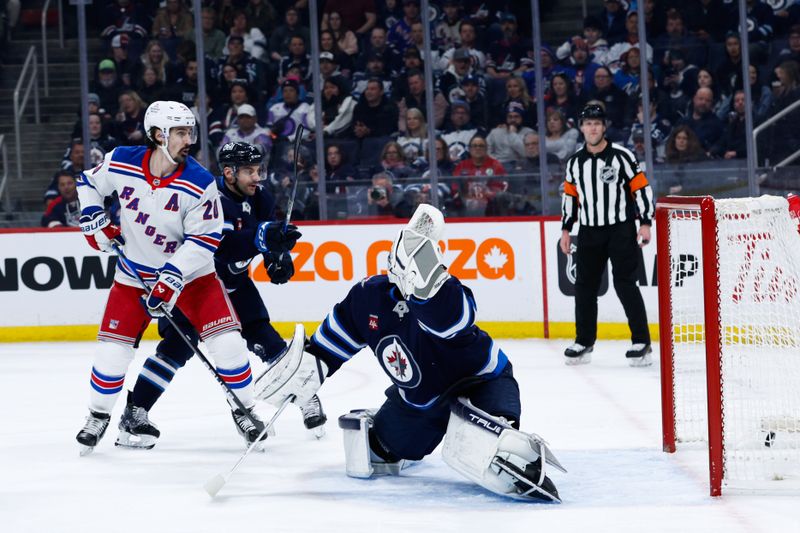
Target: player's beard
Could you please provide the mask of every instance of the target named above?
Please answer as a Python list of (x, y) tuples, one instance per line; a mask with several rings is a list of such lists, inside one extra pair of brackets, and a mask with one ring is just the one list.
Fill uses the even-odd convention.
[(173, 159), (176, 163), (181, 164), (185, 162), (189, 154), (189, 148), (184, 148), (186, 149), (180, 150), (174, 157), (173, 155)]

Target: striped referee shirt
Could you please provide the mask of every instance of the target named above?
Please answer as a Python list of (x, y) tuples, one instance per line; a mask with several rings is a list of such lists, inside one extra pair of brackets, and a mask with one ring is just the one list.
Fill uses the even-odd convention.
[(562, 200), (562, 229), (571, 230), (576, 220), (583, 226), (606, 226), (629, 220), (638, 216), (642, 224), (650, 224), (654, 213), (654, 206), (652, 190), (633, 153), (621, 145), (608, 141), (606, 148), (600, 153), (592, 154), (584, 146), (566, 161), (566, 175)]

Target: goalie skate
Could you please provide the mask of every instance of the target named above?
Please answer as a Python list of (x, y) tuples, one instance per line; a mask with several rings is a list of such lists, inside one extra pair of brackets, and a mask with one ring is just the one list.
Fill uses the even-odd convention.
[(85, 425), (77, 435), (76, 439), (80, 445), (80, 455), (83, 456), (90, 454), (102, 438), (109, 424), (110, 418), (109, 414), (90, 411), (89, 415), (86, 419)]
[(318, 396), (314, 395), (309, 402), (299, 407), (303, 416), (303, 421), (306, 428), (313, 431), (314, 434), (317, 439), (323, 438), (326, 432), (325, 425), (327, 418), (322, 407), (321, 402)]

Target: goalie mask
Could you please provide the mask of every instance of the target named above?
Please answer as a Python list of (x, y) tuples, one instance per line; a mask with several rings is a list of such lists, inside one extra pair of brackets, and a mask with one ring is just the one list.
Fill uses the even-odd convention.
[(417, 209), (406, 227), (400, 230), (392, 246), (388, 259), (388, 280), (396, 285), (405, 299), (413, 296), (421, 300), (426, 300), (434, 296), (449, 277), (438, 243), (444, 228), (444, 221), (442, 213), (431, 205), (421, 204)]

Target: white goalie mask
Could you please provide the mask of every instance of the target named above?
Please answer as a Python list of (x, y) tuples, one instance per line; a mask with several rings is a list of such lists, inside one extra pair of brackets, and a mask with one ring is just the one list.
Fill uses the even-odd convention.
[(161, 131), (164, 137), (164, 142), (158, 146), (173, 165), (177, 163), (169, 153), (168, 146), (170, 129), (174, 127), (187, 127), (191, 128), (191, 143), (195, 144), (197, 140), (197, 135), (196, 118), (189, 108), (183, 103), (171, 101), (155, 101), (146, 109), (144, 120), (144, 127), (147, 135), (152, 141), (157, 143), (155, 138), (151, 137), (152, 128), (156, 128)]
[(406, 300), (412, 295), (424, 301), (434, 296), (449, 277), (438, 242), (444, 230), (444, 218), (439, 210), (427, 204), (420, 204), (406, 227), (399, 231), (388, 257), (388, 279), (398, 288)]

